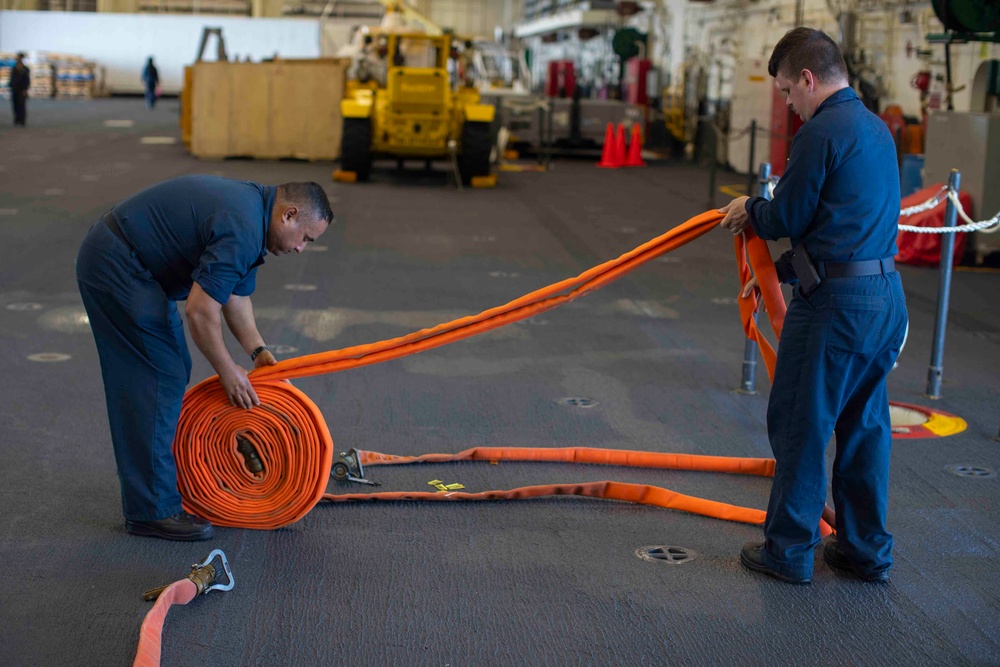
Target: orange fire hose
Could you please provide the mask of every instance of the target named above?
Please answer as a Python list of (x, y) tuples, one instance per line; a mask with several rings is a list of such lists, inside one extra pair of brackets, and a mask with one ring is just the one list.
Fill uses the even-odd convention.
[(167, 615), (172, 605), (186, 605), (199, 593), (196, 584), (189, 579), (185, 578), (175, 582), (167, 587), (157, 598), (153, 608), (148, 612), (141, 626), (139, 644), (133, 667), (159, 667), (161, 654), (161, 641), (163, 625)]
[[(653, 259), (710, 232), (724, 215), (709, 210), (627, 253), (583, 273), (528, 294), (499, 307), (389, 340), (294, 358), (250, 373), (262, 407), (248, 411), (231, 406), (216, 377), (209, 378), (187, 391), (173, 448), (177, 462), (179, 487), (186, 510), (221, 526), (271, 529), (293, 523), (310, 511), (320, 499), (335, 501), (387, 499), (467, 500), (533, 497), (568, 494), (615, 499), (677, 509), (719, 518), (761, 524), (764, 512), (679, 494), (660, 487), (609, 482), (528, 487), (513, 490), (445, 494), (416, 492), (325, 495), (334, 451), (331, 436), (318, 407), (302, 392), (283, 380), (318, 375), (378, 363), (441, 346), (544, 312), (601, 287)], [(369, 465), (436, 460), (552, 460), (773, 475), (773, 460), (678, 455), (579, 448), (563, 449), (482, 448), (453, 455), (429, 455), (425, 457), (396, 457), (364, 451), (363, 455)], [(749, 232), (734, 242), (742, 285), (750, 278), (751, 265), (775, 332), (779, 337), (785, 306), (767, 244)], [(774, 351), (753, 322), (759, 298), (739, 299), (745, 333), (760, 344), (769, 375), (773, 375)], [(251, 474), (238, 447), (238, 437), (252, 442), (264, 471)], [(823, 523), (820, 529), (827, 535), (831, 528)]]

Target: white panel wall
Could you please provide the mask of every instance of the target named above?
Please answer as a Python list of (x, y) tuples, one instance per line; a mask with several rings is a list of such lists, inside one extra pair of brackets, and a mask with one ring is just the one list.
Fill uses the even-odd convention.
[[(276, 19), (211, 16), (176, 16), (129, 14), (2, 11), (0, 15), (0, 51), (47, 51), (83, 56), (105, 70), (105, 81), (109, 92), (142, 92), (141, 71), (148, 56), (153, 56), (159, 72), (164, 92), (179, 93), (183, 83), (183, 66), (192, 64), (196, 57), (203, 27), (221, 27), (229, 57), (243, 59), (248, 55), (255, 61), (277, 54), (287, 58), (317, 58), (321, 52), (320, 26), (316, 19)], [(215, 39), (211, 38), (206, 52), (206, 60), (215, 60)]]
[[(912, 17), (911, 22), (903, 24), (900, 20), (901, 3), (886, 3), (887, 9), (861, 12), (858, 18), (857, 47), (864, 49), (872, 68), (879, 75), (884, 90), (883, 105), (899, 104), (907, 115), (920, 117), (919, 93), (910, 86), (910, 79), (920, 70), (929, 69), (936, 75), (944, 75), (944, 46), (927, 44), (926, 34), (944, 32), (928, 2), (915, 2), (908, 5)], [(707, 70), (728, 47), (738, 59), (768, 58), (774, 45), (786, 31), (794, 27), (795, 3), (790, 0), (762, 0), (749, 5), (743, 0), (719, 0), (706, 6), (689, 6), (682, 43), (687, 59), (703, 63)], [(952, 46), (952, 68), (955, 87), (967, 86), (953, 96), (956, 110), (969, 110), (972, 84), (977, 69), (984, 59), (1000, 58), (1000, 44), (972, 43)], [(804, 0), (804, 24), (825, 31), (836, 39), (839, 25), (826, 0)], [(728, 98), (730, 89), (724, 83), (720, 87), (724, 98)], [(920, 55), (918, 49), (932, 52), (929, 59)], [(730, 71), (724, 67), (723, 80), (730, 80)], [(714, 96), (717, 87), (714, 82), (710, 86)], [(867, 3), (871, 7), (877, 7), (877, 3)]]

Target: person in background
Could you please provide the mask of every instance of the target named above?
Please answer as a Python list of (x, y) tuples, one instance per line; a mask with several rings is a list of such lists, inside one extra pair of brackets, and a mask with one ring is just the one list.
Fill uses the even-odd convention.
[[(893, 537), (886, 527), (891, 440), (891, 426), (886, 379), (899, 353), (908, 317), (900, 276), (893, 265), (900, 205), (900, 184), (895, 142), (885, 123), (867, 109), (849, 84), (846, 65), (839, 46), (822, 31), (801, 27), (789, 31), (774, 48), (767, 68), (788, 107), (805, 122), (794, 137), (787, 166), (770, 201), (760, 197), (737, 197), (724, 208), (721, 226), (738, 235), (749, 227), (763, 240), (790, 237), (793, 249), (775, 263), (780, 280), (795, 285), (782, 332), (767, 413), (767, 430), (776, 465), (764, 527), (764, 541), (747, 543), (740, 552), (743, 566), (787, 582), (805, 584), (812, 579), (815, 546), (820, 542), (819, 523), (827, 496), (825, 451), (832, 434), (837, 441), (832, 473), (832, 494), (836, 512), (836, 538), (825, 543), (822, 556), (830, 566), (869, 582), (887, 582), (893, 561)], [(757, 284), (755, 278), (743, 287), (744, 299)]]
[(142, 79), (144, 84), (145, 96), (147, 108), (152, 109), (154, 108), (158, 95), (159, 77), (157, 69), (154, 64), (152, 55), (147, 60), (142, 75)]
[(24, 53), (19, 52), (16, 56), (16, 62), (11, 72), (9, 84), (11, 91), (11, 95), (15, 126), (26, 126), (26, 103), (30, 86), (30, 69), (23, 63)]

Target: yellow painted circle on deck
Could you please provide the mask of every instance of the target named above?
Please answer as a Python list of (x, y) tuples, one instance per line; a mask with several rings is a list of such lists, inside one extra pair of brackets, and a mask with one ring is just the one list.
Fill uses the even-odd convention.
[(894, 402), (890, 402), (890, 411), (892, 422), (892, 437), (896, 439), (902, 439), (936, 437), (944, 437), (960, 433), (967, 429), (967, 423), (960, 417), (922, 406)]

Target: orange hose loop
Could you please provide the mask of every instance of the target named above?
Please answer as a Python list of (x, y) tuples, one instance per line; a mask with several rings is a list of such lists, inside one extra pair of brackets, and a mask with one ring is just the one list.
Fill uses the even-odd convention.
[[(786, 305), (781, 291), (774, 264), (765, 241), (758, 238), (749, 226), (742, 235), (734, 236), (734, 242), (741, 288), (755, 275), (758, 280), (758, 288), (776, 338), (780, 340), (782, 326), (786, 311)], [(753, 316), (761, 304), (757, 292), (752, 292), (748, 298), (738, 297), (738, 301), (745, 335), (758, 343), (770, 379), (772, 382), (776, 360), (776, 352), (758, 328)]]
[(166, 588), (158, 597), (153, 607), (147, 614), (141, 626), (139, 643), (133, 667), (160, 667), (162, 631), (167, 614), (172, 605), (187, 605), (197, 594), (197, 586), (190, 579), (186, 578), (175, 582)]
[[(272, 529), (298, 521), (319, 501), (329, 480), (333, 454), (333, 442), (320, 410), (303, 392), (286, 382), (256, 381), (254, 387), (261, 401), (261, 407), (247, 410), (231, 406), (221, 385), (214, 376), (191, 388), (186, 394), (173, 447), (178, 469), (178, 486), (186, 510), (220, 526)], [(255, 475), (248, 470), (244, 456), (237, 449), (237, 435), (253, 443), (263, 466), (263, 472)]]
[(357, 453), (363, 466), (420, 463), (436, 463), (462, 461), (525, 461), (562, 462), (710, 472), (745, 474), (772, 477), (775, 463), (773, 459), (679, 454), (581, 447), (557, 448), (478, 447), (451, 454), (428, 454), (420, 456), (399, 456), (361, 450)]
[[(773, 477), (775, 464), (774, 459), (679, 454), (594, 448), (557, 448), (477, 447), (453, 454), (427, 454), (419, 456), (401, 456), (368, 451), (357, 452), (362, 466), (465, 461), (516, 461), (576, 463), (739, 474)], [(544, 485), (474, 493), (464, 492), (437, 493), (433, 492), (384, 492), (361, 494), (324, 494), (323, 500), (334, 502), (362, 500), (428, 500), (441, 501), (512, 500), (561, 495), (578, 495), (631, 502), (678, 510), (710, 517), (759, 525), (764, 522), (765, 511), (684, 495), (661, 487), (605, 481), (592, 483)], [(835, 522), (832, 512), (828, 507), (819, 526), (824, 537), (834, 532), (831, 527)]]

